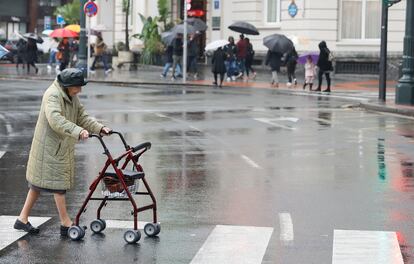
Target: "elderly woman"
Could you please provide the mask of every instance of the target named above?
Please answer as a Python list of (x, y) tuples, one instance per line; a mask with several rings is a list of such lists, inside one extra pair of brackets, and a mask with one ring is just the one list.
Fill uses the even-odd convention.
[(22, 210), (14, 225), (15, 229), (22, 230), (31, 233), (38, 233), (39, 229), (32, 226), (28, 220), (30, 212), (41, 192), (46, 192), (53, 193), (56, 206), (58, 210), (61, 223), (61, 235), (66, 236), (68, 228), (72, 225), (72, 221), (67, 212), (66, 207), (65, 192), (74, 187), (74, 153), (75, 143), (79, 140), (84, 140), (88, 138), (90, 132), (95, 133), (108, 134), (111, 130), (104, 126), (92, 118), (88, 116), (78, 98), (77, 94), (81, 92), (82, 86), (88, 84), (84, 79), (82, 70), (75, 69), (66, 69), (59, 74), (54, 82), (44, 93), (38, 120), (36, 125), (28, 162), (26, 174), (26, 178), (28, 182), (29, 188), (28, 194)]

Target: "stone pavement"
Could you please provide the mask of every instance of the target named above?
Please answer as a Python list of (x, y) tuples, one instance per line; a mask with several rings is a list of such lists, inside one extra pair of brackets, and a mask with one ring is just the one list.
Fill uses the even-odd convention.
[[(362, 97), (368, 100), (359, 100), (359, 106), (369, 110), (394, 113), (403, 115), (414, 116), (414, 106), (408, 106), (396, 105), (394, 101), (396, 81), (391, 81), (387, 82), (387, 101), (384, 103), (378, 100), (378, 76), (356, 75), (339, 75), (337, 74), (332, 76), (332, 86), (330, 95), (336, 94), (350, 95), (354, 98)], [(159, 77), (163, 67), (157, 66), (139, 65), (137, 70), (132, 71), (121, 69), (115, 69), (110, 73), (105, 75), (103, 69), (97, 69), (96, 73), (89, 75), (89, 80), (93, 82), (104, 82), (116, 84), (147, 84), (158, 85), (179, 86), (183, 84), (182, 79), (171, 80), (171, 71), (166, 79)], [(225, 81), (222, 88), (231, 87), (254, 89), (277, 89), (284, 93), (291, 93), (299, 95), (303, 95), (310, 94), (315, 95), (320, 94), (326, 96), (330, 93), (304, 91), (302, 88), (303, 80), (303, 71), (299, 68), (297, 75), (298, 83), (297, 87), (287, 87), (287, 75), (283, 70), (279, 77), (281, 82), (279, 88), (272, 88), (270, 84), (271, 74), (269, 70), (260, 66), (256, 66), (257, 74), (256, 78), (247, 80)], [(38, 64), (39, 72), (35, 74), (33, 68), (29, 74), (21, 68), (17, 70), (14, 64), (0, 63), (0, 78), (21, 78), (32, 79), (53, 80), (56, 76), (56, 70), (48, 71), (45, 64)], [(195, 86), (212, 87), (213, 78), (209, 65), (199, 65), (199, 73), (197, 79), (192, 78), (192, 75), (188, 77), (187, 85)], [(326, 80), (324, 80), (323, 90), (326, 84)], [(318, 81), (315, 80), (314, 89)]]

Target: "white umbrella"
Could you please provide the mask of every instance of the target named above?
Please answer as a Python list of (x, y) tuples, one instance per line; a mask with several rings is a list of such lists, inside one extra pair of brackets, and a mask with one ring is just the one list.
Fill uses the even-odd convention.
[(48, 29), (43, 31), (42, 30), (42, 35), (49, 36), (53, 31), (54, 30)]
[(206, 45), (205, 50), (207, 51), (211, 50), (215, 50), (228, 44), (229, 42), (226, 40), (218, 40), (214, 41)]

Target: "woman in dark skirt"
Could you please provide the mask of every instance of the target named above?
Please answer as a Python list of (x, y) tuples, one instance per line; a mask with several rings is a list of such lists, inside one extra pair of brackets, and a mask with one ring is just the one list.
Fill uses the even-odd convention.
[[(214, 53), (213, 55), (212, 62), (212, 71), (214, 75), (214, 85), (217, 86), (217, 85), (221, 88), (224, 79), (224, 75), (226, 72), (226, 68), (225, 63), (227, 56), (227, 55), (220, 46)], [(220, 74), (220, 84), (218, 85), (217, 80), (218, 74)]]

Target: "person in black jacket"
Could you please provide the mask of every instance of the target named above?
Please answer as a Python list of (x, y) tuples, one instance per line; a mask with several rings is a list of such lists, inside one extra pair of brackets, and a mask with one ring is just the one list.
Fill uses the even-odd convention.
[(319, 58), (317, 63), (318, 71), (318, 86), (316, 90), (313, 91), (321, 91), (322, 79), (323, 75), (325, 75), (327, 82), (327, 89), (323, 91), (325, 92), (329, 92), (332, 90), (330, 89), (331, 83), (330, 72), (333, 71), (333, 67), (331, 59), (331, 53), (327, 46), (326, 42), (322, 40), (319, 44), (319, 47), (320, 51)]
[[(160, 76), (163, 78), (166, 78), (168, 72), (171, 67), (172, 67), (173, 63), (173, 46), (171, 45), (167, 47), (165, 51), (165, 60), (166, 60), (163, 71)], [(181, 76), (181, 70), (180, 65), (177, 65), (177, 76)]]
[[(217, 85), (221, 88), (224, 79), (224, 75), (226, 72), (226, 67), (225, 63), (227, 56), (227, 55), (220, 46), (214, 53), (212, 59), (212, 71), (214, 75), (214, 85), (217, 86)], [(218, 85), (217, 80), (218, 74), (220, 74), (220, 84)]]
[(173, 63), (172, 76), (172, 80), (175, 80), (176, 78), (175, 72), (178, 64), (182, 70), (183, 49), (183, 35), (181, 34), (177, 34), (177, 36), (173, 43)]
[(31, 72), (30, 71), (30, 66), (32, 66), (35, 68), (35, 72), (36, 74), (38, 73), (38, 69), (35, 64), (35, 63), (37, 60), (37, 53), (38, 49), (37, 48), (36, 41), (30, 38), (29, 38), (27, 42), (26, 51), (26, 57), (27, 69), (27, 73)]
[(295, 87), (297, 85), (297, 81), (295, 73), (296, 69), (297, 62), (298, 56), (296, 49), (293, 46), (293, 49), (287, 54), (286, 65), (287, 69), (288, 81), (287, 86), (290, 88), (293, 82)]
[(190, 37), (188, 44), (188, 58), (187, 62), (188, 72), (193, 74), (193, 78), (196, 80), (198, 76), (197, 60), (198, 54), (198, 39), (196, 34), (192, 34)]
[(279, 87), (279, 83), (278, 74), (280, 72), (281, 60), (282, 54), (278, 52), (276, 52), (269, 50), (266, 57), (266, 65), (270, 65), (272, 73), (272, 77), (271, 84), (272, 86), (277, 88)]
[(17, 54), (16, 69), (18, 69), (20, 63), (21, 65), (22, 63), (22, 67), (24, 70), (25, 66), (25, 60), (26, 44), (27, 46), (26, 41), (22, 40), (24, 39), (19, 39), (16, 45), (17, 47)]
[(256, 73), (254, 69), (252, 67), (255, 52), (249, 38), (245, 38), (247, 45), (247, 53), (245, 65), (246, 70), (246, 74), (248, 78), (251, 71), (253, 74), (252, 80), (253, 79), (256, 77)]

